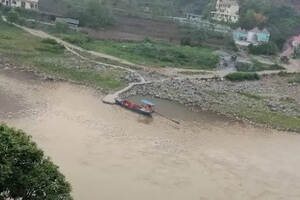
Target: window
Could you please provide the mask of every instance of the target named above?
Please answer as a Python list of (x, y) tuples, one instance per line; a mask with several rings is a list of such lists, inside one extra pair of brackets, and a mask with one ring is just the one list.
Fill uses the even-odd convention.
[(31, 10), (32, 9), (34, 8), (34, 4), (32, 3), (30, 3)]
[(26, 3), (25, 2), (21, 2), (21, 6), (22, 8), (26, 8)]

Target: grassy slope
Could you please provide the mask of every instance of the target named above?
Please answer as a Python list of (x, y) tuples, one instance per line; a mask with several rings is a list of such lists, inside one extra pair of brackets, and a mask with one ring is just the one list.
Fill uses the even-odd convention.
[[(231, 99), (228, 95), (235, 96), (236, 102), (233, 104), (215, 105), (213, 110), (217, 112), (222, 111), (222, 113), (240, 117), (240, 118), (249, 120), (258, 124), (263, 124), (276, 129), (294, 131), (300, 133), (300, 115), (296, 116), (293, 116), (283, 112), (279, 108), (277, 111), (273, 111), (267, 106), (269, 101), (273, 98), (277, 97), (271, 96), (258, 94), (242, 91), (235, 94), (227, 94), (229, 93), (219, 94), (226, 98)], [(297, 101), (289, 97), (285, 100), (281, 100), (281, 105), (285, 107), (290, 107), (290, 105), (296, 105)], [(227, 101), (230, 102), (230, 100)]]
[(74, 61), (75, 58), (71, 56), (63, 49), (58, 48), (54, 45), (43, 43), (40, 39), (30, 35), (17, 28), (0, 21), (0, 53), (5, 56), (11, 58), (12, 61), (23, 65), (32, 67), (40, 71), (49, 73), (65, 79), (69, 79), (80, 83), (87, 84), (106, 89), (113, 89), (121, 87), (126, 83), (119, 80), (115, 72), (113, 71), (105, 71), (97, 72), (91, 67), (87, 67), (88, 63), (77, 64), (81, 61)]
[(96, 51), (107, 54), (112, 55), (124, 59), (134, 63), (139, 64), (157, 67), (173, 67), (182, 68), (203, 69), (207, 69), (209, 70), (214, 69), (219, 61), (219, 57), (214, 54), (214, 49), (207, 47), (193, 47), (176, 45), (163, 42), (154, 41), (150, 40), (146, 40), (142, 42), (127, 42), (105, 41), (87, 39), (85, 35), (78, 33), (68, 34), (58, 34), (56, 35), (67, 41), (80, 46), (86, 49)]

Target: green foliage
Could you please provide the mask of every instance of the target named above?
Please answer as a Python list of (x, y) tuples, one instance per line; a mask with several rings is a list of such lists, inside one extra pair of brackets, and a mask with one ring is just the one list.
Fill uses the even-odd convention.
[(61, 33), (67, 33), (69, 30), (69, 25), (67, 23), (61, 22), (56, 22), (55, 26), (56, 32)]
[(83, 45), (92, 41), (93, 40), (89, 37), (85, 35), (81, 34), (76, 34), (76, 33), (74, 34), (62, 35), (63, 40), (68, 42), (79, 46), (83, 46)]
[(98, 70), (88, 66), (92, 65), (87, 60), (86, 63), (77, 62), (75, 57), (67, 53), (61, 45), (56, 43), (50, 39), (41, 40), (7, 23), (0, 22), (0, 53), (2, 57), (10, 58), (12, 62), (17, 65), (27, 66), (39, 71), (44, 72), (53, 76), (78, 82), (78, 83), (90, 85), (98, 88), (102, 88), (106, 90), (110, 90), (122, 87), (127, 83), (119, 77), (123, 74), (115, 71)]
[(57, 45), (58, 44), (56, 40), (51, 38), (45, 38), (47, 39), (42, 39), (41, 42), (46, 44)]
[(67, 183), (64, 176), (59, 172), (58, 167), (51, 162), (50, 159), (45, 157), (43, 153), (31, 139), (23, 131), (10, 128), (5, 125), (0, 125), (0, 167), (1, 171), (0, 176), (0, 199), (19, 199), (42, 200), (40, 199), (49, 200), (55, 200), (59, 199), (64, 200), (71, 200), (72, 198), (70, 194), (71, 190), (69, 183)]
[(283, 114), (262, 110), (254, 110), (251, 108), (246, 108), (242, 110), (241, 110), (239, 114), (241, 116), (252, 121), (262, 124), (266, 124), (274, 128), (299, 132), (300, 130), (300, 118), (298, 117), (288, 116)]
[(237, 70), (241, 72), (256, 72), (270, 70), (282, 70), (286, 69), (282, 66), (276, 63), (271, 65), (262, 63), (255, 59), (252, 59), (252, 63), (238, 63), (237, 66)]
[(298, 33), (300, 26), (300, 15), (295, 9), (295, 8), (288, 4), (282, 4), (274, 2), (270, 0), (240, 0), (240, 8), (241, 6), (240, 15), (240, 19), (239, 26), (247, 29), (251, 29), (256, 26), (261, 27), (266, 27), (271, 33), (271, 40), (281, 49), (286, 39)]
[(183, 46), (171, 44), (164, 42), (160, 42), (149, 40), (144, 41), (140, 42), (126, 42), (102, 41), (92, 41), (82, 45), (82, 47), (91, 50), (97, 51), (119, 57), (138, 64), (148, 65), (155, 66), (163, 66), (184, 68), (207, 69), (211, 69), (215, 68), (219, 61), (219, 57), (213, 53), (214, 51), (213, 49), (206, 47), (197, 47)]
[(20, 19), (20, 17), (18, 13), (13, 10), (12, 10), (8, 12), (7, 16), (7, 20), (12, 23), (19, 23)]
[(82, 4), (74, 5), (74, 3), (71, 3), (66, 13), (67, 16), (74, 18), (79, 19), (81, 25), (84, 26), (94, 28), (98, 28), (113, 25), (115, 20), (111, 10), (110, 7), (106, 6), (102, 1), (96, 0), (88, 0), (88, 1)]
[(62, 54), (64, 51), (65, 47), (62, 45), (56, 42), (56, 40), (48, 38), (41, 40), (41, 44), (40, 46), (36, 48), (36, 50), (44, 52), (50, 52), (56, 54)]
[(300, 84), (300, 73), (295, 73), (293, 76), (288, 82), (292, 84)]
[(256, 100), (260, 100), (264, 98), (263, 97), (259, 95), (254, 94), (246, 92), (241, 92), (237, 93), (248, 98)]
[(180, 26), (181, 38), (181, 45), (197, 46), (206, 45), (210, 45), (225, 46), (229, 49), (233, 50), (237, 50), (237, 47), (236, 47), (232, 37), (231, 34), (215, 32), (216, 31), (209, 30), (205, 28), (196, 28), (192, 26), (188, 25), (182, 25)]
[(36, 10), (20, 8), (19, 7), (14, 9), (21, 17), (29, 19), (34, 19), (40, 21), (48, 21), (48, 22), (56, 20), (54, 16), (43, 13), (40, 12)]
[(260, 78), (258, 74), (257, 73), (247, 72), (233, 72), (235, 73), (231, 73), (226, 76), (226, 80), (227, 79), (231, 81), (246, 81), (259, 80)]
[(250, 53), (256, 55), (276, 55), (276, 52), (277, 54), (279, 50), (277, 46), (274, 42), (268, 42), (270, 43), (265, 43), (257, 46), (250, 44), (248, 48), (249, 52)]

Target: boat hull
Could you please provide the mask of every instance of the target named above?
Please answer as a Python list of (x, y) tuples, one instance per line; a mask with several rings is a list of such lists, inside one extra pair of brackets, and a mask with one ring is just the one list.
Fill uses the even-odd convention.
[(141, 114), (147, 116), (151, 116), (153, 112), (154, 111), (145, 111), (140, 109), (134, 108), (129, 107), (123, 104), (120, 100), (116, 100), (116, 104), (121, 106), (122, 107), (127, 109), (128, 110), (132, 111), (133, 112), (137, 112), (135, 113)]

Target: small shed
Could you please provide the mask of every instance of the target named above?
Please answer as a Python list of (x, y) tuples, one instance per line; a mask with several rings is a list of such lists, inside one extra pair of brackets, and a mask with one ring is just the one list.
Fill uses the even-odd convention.
[(58, 17), (56, 18), (56, 22), (59, 22), (68, 24), (70, 27), (70, 28), (77, 29), (80, 23), (79, 20), (70, 18), (66, 18)]

